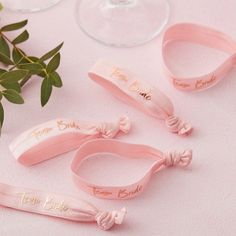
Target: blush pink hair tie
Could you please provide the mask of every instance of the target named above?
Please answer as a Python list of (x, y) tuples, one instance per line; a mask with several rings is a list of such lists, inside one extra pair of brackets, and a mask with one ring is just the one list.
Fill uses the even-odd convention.
[(122, 224), (123, 221), (126, 214), (126, 209), (124, 208), (119, 211), (112, 211), (110, 212), (99, 210), (91, 204), (85, 201), (74, 198), (69, 196), (65, 196), (52, 193), (48, 193), (30, 189), (15, 187), (0, 183), (0, 205), (22, 211), (44, 215), (63, 219), (78, 222), (97, 222), (98, 226), (103, 230), (107, 230), (111, 228), (116, 224)]
[(96, 82), (109, 91), (119, 99), (133, 106), (154, 117), (165, 121), (167, 127), (170, 131), (179, 135), (184, 136), (188, 135), (192, 132), (192, 128), (190, 124), (184, 122), (179, 118), (174, 115), (174, 109), (172, 104), (168, 97), (167, 97), (160, 91), (155, 87), (142, 81), (140, 81), (136, 75), (129, 71), (116, 66), (108, 62), (102, 61), (98, 61), (89, 72), (89, 77)]
[(98, 138), (112, 138), (121, 133), (127, 134), (131, 127), (130, 120), (126, 116), (122, 116), (117, 123), (112, 123), (104, 122), (96, 124), (85, 122), (76, 121), (67, 119), (56, 119), (39, 125), (29, 130), (24, 132), (16, 138), (13, 141), (10, 145), (10, 149), (14, 156), (21, 164), (29, 166), (47, 160), (56, 156), (63, 153), (68, 152), (77, 148), (83, 143), (91, 139)]
[[(163, 168), (173, 166), (186, 167), (191, 163), (192, 157), (192, 151), (188, 150), (181, 152), (162, 152), (156, 149), (146, 145), (130, 144), (114, 140), (96, 139), (98, 140), (92, 140), (85, 143), (79, 148), (77, 153), (72, 163), (71, 168), (75, 182), (79, 188), (92, 195), (100, 198), (111, 199), (129, 199), (134, 197), (141, 193), (150, 180), (151, 176)], [(144, 175), (141, 179), (134, 183), (129, 184), (124, 186), (100, 186), (92, 183), (83, 178), (79, 174), (79, 169), (84, 160), (97, 153), (108, 153), (115, 154), (121, 157), (131, 159), (145, 158), (149, 159), (154, 160), (154, 162), (148, 171)]]
[[(204, 26), (188, 23), (182, 23), (171, 26), (167, 29), (164, 35), (163, 40), (162, 52), (165, 71), (168, 77), (175, 88), (186, 91), (203, 90), (213, 86), (223, 79), (226, 74), (236, 65), (236, 42), (228, 36), (221, 32)], [(228, 58), (219, 66), (214, 70), (206, 74), (201, 76), (191, 77), (178, 77), (173, 74), (168, 66), (166, 49), (167, 45), (175, 41), (185, 41), (193, 43), (199, 44), (222, 51), (229, 54)]]

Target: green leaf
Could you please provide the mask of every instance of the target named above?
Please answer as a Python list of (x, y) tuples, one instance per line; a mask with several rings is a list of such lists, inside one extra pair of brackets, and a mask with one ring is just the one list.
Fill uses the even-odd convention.
[(14, 45), (21, 43), (25, 41), (29, 38), (29, 34), (27, 30), (26, 30), (22, 32), (19, 36), (15, 38), (12, 42)]
[(1, 36), (0, 37), (0, 52), (7, 57), (10, 58), (10, 49), (8, 44), (5, 39)]
[(38, 63), (39, 64), (45, 69), (46, 68), (46, 64), (37, 57), (31, 56), (28, 57), (28, 58), (33, 61)]
[(10, 102), (16, 104), (23, 104), (24, 102), (24, 101), (20, 94), (16, 91), (12, 89), (8, 89), (3, 91), (2, 92), (3, 96)]
[(26, 70), (12, 70), (14, 71), (10, 71), (5, 73), (0, 76), (0, 84), (3, 83), (7, 84), (14, 83), (18, 82), (18, 81), (23, 79), (28, 75), (28, 71)]
[(28, 70), (30, 76), (31, 75), (37, 75), (41, 73), (43, 69), (44, 68), (40, 65), (42, 64), (36, 63), (27, 63), (23, 64), (20, 64), (18, 67), (18, 68)]
[(0, 51), (0, 61), (5, 64), (10, 65), (14, 65), (14, 63), (13, 60), (12, 62), (10, 58), (6, 56), (2, 53)]
[(28, 71), (35, 70), (42, 70), (43, 68), (41, 64), (37, 63), (23, 63), (25, 64), (20, 64), (19, 67), (21, 69), (30, 70)]
[(1, 31), (12, 31), (20, 29), (24, 27), (28, 22), (28, 20), (24, 20), (24, 21), (19, 22), (7, 25), (1, 28)]
[(51, 95), (52, 91), (52, 85), (50, 79), (46, 78), (45, 78), (42, 83), (41, 88), (41, 105), (44, 106), (46, 105)]
[(0, 103), (0, 133), (3, 125), (4, 119), (4, 109), (2, 105), (2, 103)]
[(63, 45), (63, 43), (62, 43), (55, 48), (50, 51), (41, 57), (40, 60), (43, 61), (47, 60), (54, 56), (61, 48)]
[(59, 88), (63, 86), (63, 84), (59, 74), (56, 72), (51, 72), (53, 73), (49, 74), (49, 78), (51, 81), (52, 85)]
[(41, 60), (37, 57), (33, 56), (28, 56), (29, 59), (34, 62), (39, 62), (37, 63), (42, 64), (38, 61)]
[(20, 93), (21, 91), (21, 87), (19, 83), (18, 82), (14, 83), (9, 83), (1, 82), (1, 85), (6, 89), (12, 89)]
[(51, 73), (55, 71), (59, 66), (60, 62), (60, 53), (57, 53), (49, 62), (46, 69), (48, 73)]
[(12, 55), (13, 61), (17, 64), (23, 57), (21, 53), (17, 50), (14, 48), (13, 47)]
[(0, 68), (0, 76), (4, 73), (8, 71), (5, 70)]
[(2, 93), (0, 91), (0, 102), (2, 99)]

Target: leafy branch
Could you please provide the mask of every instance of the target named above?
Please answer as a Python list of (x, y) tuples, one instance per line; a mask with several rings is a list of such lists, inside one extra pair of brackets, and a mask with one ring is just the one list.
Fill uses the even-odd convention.
[(56, 71), (60, 64), (60, 50), (64, 43), (62, 43), (42, 56), (43, 57), (28, 56), (18, 45), (28, 40), (29, 34), (27, 30), (25, 30), (12, 40), (5, 34), (10, 31), (15, 31), (21, 29), (26, 26), (28, 21), (25, 20), (20, 22), (15, 23), (4, 26), (0, 29), (0, 61), (3, 65), (3, 68), (0, 68), (0, 131), (3, 125), (4, 119), (4, 109), (2, 103), (3, 98), (12, 103), (19, 104), (23, 104), (24, 100), (21, 94), (22, 88), (31, 78), (34, 74), (35, 75), (42, 78), (41, 91), (41, 105), (45, 106), (49, 100), (54, 86), (55, 87), (60, 88), (63, 84), (60, 76)]

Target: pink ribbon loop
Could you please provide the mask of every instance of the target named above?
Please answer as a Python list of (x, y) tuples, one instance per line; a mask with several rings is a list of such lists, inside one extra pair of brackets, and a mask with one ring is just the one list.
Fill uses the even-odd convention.
[[(203, 26), (195, 24), (187, 23), (182, 23), (171, 26), (167, 29), (164, 35), (163, 39), (162, 48), (163, 62), (165, 71), (168, 77), (175, 88), (185, 91), (202, 90), (209, 88), (213, 86), (223, 79), (228, 72), (235, 66), (236, 62), (236, 42), (229, 37), (225, 34), (219, 31)], [(168, 60), (166, 50), (167, 46), (171, 43), (176, 41), (185, 41), (193, 43), (199, 44), (222, 51), (230, 55), (220, 66), (219, 66), (214, 70), (206, 74), (201, 76), (189, 77), (179, 77), (172, 73), (172, 72), (168, 65)]]
[(98, 226), (103, 230), (108, 230), (116, 224), (122, 224), (126, 214), (126, 210), (127, 209), (123, 208), (119, 211), (115, 211), (109, 212), (99, 210), (91, 204), (82, 200), (68, 196), (60, 195), (52, 193), (48, 193), (30, 189), (15, 187), (8, 185), (0, 183), (0, 205), (21, 211), (39, 214), (63, 219), (78, 222), (97, 222)]
[[(192, 132), (192, 128), (190, 124), (186, 123), (175, 117), (173, 105), (168, 97), (155, 87), (149, 84), (139, 80), (137, 76), (131, 72), (125, 69), (115, 66), (108, 62), (104, 61), (98, 61), (89, 72), (89, 77), (94, 81), (109, 91), (115, 96), (122, 101), (141, 110), (149, 115), (158, 119), (165, 120), (167, 127), (170, 131), (179, 135), (184, 136), (188, 135)], [(173, 121), (173, 117), (178, 120)]]
[(52, 120), (48, 122), (41, 124), (31, 129), (24, 132), (13, 140), (9, 147), (14, 156), (21, 164), (29, 166), (47, 160), (56, 156), (63, 153), (68, 152), (77, 148), (83, 143), (91, 139), (98, 138), (113, 138), (120, 133), (127, 134), (131, 128), (131, 124), (129, 118), (125, 116), (122, 116), (117, 123), (104, 122), (96, 124), (92, 123), (69, 120), (70, 119), (60, 119)]
[[(148, 146), (135, 144), (130, 144), (122, 142), (116, 140), (106, 139), (96, 139), (85, 143), (79, 148), (77, 153), (72, 163), (71, 168), (75, 182), (79, 188), (92, 195), (100, 198), (111, 199), (128, 199), (132, 198), (136, 196), (142, 192), (149, 181), (152, 175), (157, 172), (161, 169), (165, 167), (173, 166), (186, 167), (191, 163), (192, 159), (192, 150), (187, 150), (183, 152), (172, 152), (164, 153), (154, 148)], [(147, 158), (155, 161), (154, 162), (148, 171), (144, 175), (141, 179), (134, 183), (124, 186), (100, 186), (92, 183), (83, 178), (79, 174), (79, 169), (84, 160), (88, 158), (92, 155), (98, 153), (109, 153), (124, 157), (129, 159), (142, 158)]]

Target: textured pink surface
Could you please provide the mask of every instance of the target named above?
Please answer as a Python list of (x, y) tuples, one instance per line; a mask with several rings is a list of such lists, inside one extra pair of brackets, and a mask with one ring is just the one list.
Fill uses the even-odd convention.
[[(196, 93), (185, 93), (175, 90), (164, 77), (161, 65), (161, 36), (141, 47), (126, 49), (116, 49), (103, 46), (86, 37), (77, 27), (74, 17), (75, 0), (65, 1), (48, 11), (32, 14), (19, 14), (8, 12), (2, 14), (2, 23), (29, 18), (29, 28), (31, 38), (27, 45), (26, 50), (39, 55), (64, 40), (65, 43), (60, 71), (64, 79), (64, 89), (53, 91), (53, 96), (49, 104), (41, 111), (39, 99), (39, 82), (37, 78), (29, 84), (24, 92), (26, 103), (21, 106), (6, 104), (6, 122), (0, 142), (0, 181), (10, 184), (78, 196), (106, 209), (127, 208), (128, 214), (124, 224), (110, 232), (101, 232), (93, 225), (72, 223), (6, 209), (0, 210), (0, 235), (6, 236), (21, 235), (100, 235), (110, 234), (126, 236), (130, 235), (141, 236), (147, 235), (164, 236), (176, 235), (181, 236), (209, 236), (236, 235), (236, 170), (235, 146), (236, 134), (236, 79), (236, 71), (232, 71), (223, 82), (207, 91)], [(112, 201), (96, 199), (77, 189), (72, 180), (69, 168), (74, 152), (62, 156), (32, 168), (25, 168), (16, 163), (7, 147), (10, 141), (21, 132), (35, 125), (57, 117), (65, 117), (84, 120), (103, 120), (107, 118), (114, 120), (122, 114), (126, 114), (135, 122), (132, 134), (119, 138), (130, 142), (147, 144), (164, 150), (184, 148), (192, 148), (194, 152), (194, 160), (188, 170), (172, 169), (158, 173), (152, 180), (145, 192), (135, 199), (124, 201)], [(167, 132), (164, 126), (159, 122), (120, 102), (87, 78), (87, 71), (100, 56), (126, 66), (149, 82), (155, 84), (173, 100), (179, 115), (183, 116), (195, 126), (194, 136), (184, 139)], [(210, 0), (206, 1), (170, 0), (172, 14), (169, 24), (186, 21), (204, 24), (217, 28), (236, 40), (235, 15), (236, 1)], [(172, 66), (180, 74), (193, 74), (197, 71), (203, 73), (213, 68), (224, 58), (222, 54), (199, 46), (191, 47), (182, 43), (177, 47), (170, 48), (169, 52), (173, 57)], [(137, 165), (102, 160), (96, 164), (84, 166), (91, 171), (91, 176), (99, 181), (102, 176), (108, 182), (119, 183), (132, 177), (138, 177), (150, 163), (141, 163)], [(110, 168), (104, 173), (100, 167), (109, 164)], [(110, 172), (109, 178), (105, 176)]]

